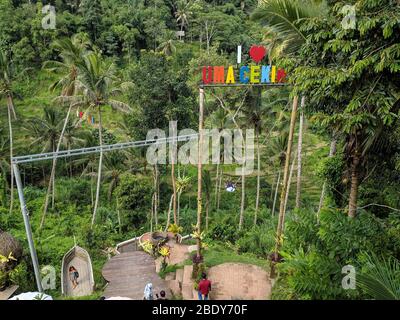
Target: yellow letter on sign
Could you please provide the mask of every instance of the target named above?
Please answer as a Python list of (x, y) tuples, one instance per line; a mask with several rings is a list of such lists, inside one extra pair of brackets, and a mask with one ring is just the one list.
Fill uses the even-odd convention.
[(234, 84), (235, 82), (234, 71), (233, 66), (229, 66), (227, 73), (226, 82), (226, 84)]
[(253, 65), (252, 67), (251, 65), (250, 82), (253, 83), (259, 83), (260, 81), (260, 66), (257, 66)]
[(276, 81), (276, 66), (272, 66), (271, 75), (271, 83), (275, 83)]

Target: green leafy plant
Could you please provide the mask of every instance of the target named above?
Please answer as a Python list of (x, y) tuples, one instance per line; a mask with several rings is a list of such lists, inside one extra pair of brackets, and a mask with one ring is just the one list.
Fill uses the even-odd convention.
[(367, 295), (379, 300), (400, 300), (400, 261), (392, 257), (386, 258), (378, 258), (377, 254), (369, 253), (363, 253), (362, 263), (362, 270), (361, 274), (357, 275), (356, 282), (358, 287), (368, 294)]

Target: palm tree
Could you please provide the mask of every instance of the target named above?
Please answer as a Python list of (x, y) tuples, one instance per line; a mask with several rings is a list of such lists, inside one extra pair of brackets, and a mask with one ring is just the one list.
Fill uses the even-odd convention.
[[(77, 81), (78, 71), (77, 64), (82, 60), (84, 55), (88, 53), (89, 41), (85, 36), (75, 36), (70, 39), (66, 38), (61, 40), (55, 40), (54, 45), (55, 49), (59, 51), (62, 61), (47, 61), (43, 64), (43, 68), (61, 75), (61, 77), (50, 86), (50, 90), (54, 91), (60, 89), (61, 93), (57, 100), (64, 103), (64, 98), (74, 96), (77, 92), (76, 79)], [(55, 173), (57, 161), (57, 157), (53, 159), (51, 172), (41, 221), (40, 230), (43, 226), (48, 207), (50, 193), (53, 189), (52, 200), (52, 205), (54, 208), (55, 188)], [(71, 110), (74, 105), (70, 100), (68, 109), (60, 136), (55, 152), (59, 152), (68, 122)]]
[[(91, 188), (91, 203), (92, 209), (94, 206), (94, 199), (93, 184), (93, 180), (96, 175), (95, 170), (98, 159), (97, 154), (91, 153), (73, 161), (74, 166), (83, 166), (83, 169), (81, 173), (81, 176), (87, 175), (90, 176)], [(87, 148), (90, 147), (95, 147), (97, 144), (97, 140), (91, 132), (85, 131), (83, 134), (83, 143), (81, 147)]]
[[(27, 130), (29, 134), (31, 140), (30, 147), (39, 147), (41, 152), (55, 152), (57, 143), (61, 133), (63, 124), (63, 120), (62, 113), (53, 107), (45, 107), (43, 110), (43, 115), (40, 117), (35, 117), (28, 119), (24, 125), (25, 130)], [(45, 215), (42, 215), (41, 220), (40, 226), (43, 226), (44, 222)], [(45, 180), (45, 174), (44, 177)]]
[[(229, 114), (226, 109), (221, 108), (219, 108), (211, 114), (209, 118), (210, 124), (212, 128), (216, 128), (220, 132), (229, 126), (228, 116)], [(223, 170), (221, 166), (220, 165), (221, 159), (221, 155), (219, 155), (220, 159), (217, 163), (216, 171), (215, 184), (215, 206), (216, 210), (219, 210), (220, 198), (220, 191), (222, 182)]]
[(120, 176), (125, 170), (124, 162), (127, 160), (126, 156), (123, 152), (115, 151), (109, 153), (105, 156), (104, 163), (105, 170), (103, 179), (109, 182), (108, 197), (108, 201), (111, 202), (113, 192), (118, 185)]
[[(115, 63), (105, 61), (97, 51), (86, 55), (83, 60), (78, 63), (78, 75), (77, 82), (81, 95), (73, 97), (75, 101), (75, 105), (87, 106), (97, 111), (99, 120), (98, 126), (100, 147), (103, 145), (102, 124), (102, 114), (101, 110), (103, 106), (110, 105), (114, 109), (124, 112), (128, 112), (131, 110), (128, 104), (111, 98), (112, 96), (117, 94), (130, 87), (131, 83), (123, 83), (117, 74)], [(95, 201), (91, 226), (94, 224), (99, 201), (100, 192), (101, 176), (103, 157), (103, 152), (101, 148), (100, 153)]]
[(379, 258), (373, 254), (366, 254), (366, 260), (363, 267), (367, 270), (357, 275), (357, 285), (370, 296), (378, 300), (400, 300), (400, 261), (392, 257), (385, 260)]
[(261, 91), (257, 88), (250, 93), (248, 103), (246, 103), (246, 107), (242, 110), (244, 116), (249, 124), (254, 128), (255, 132), (257, 155), (257, 178), (256, 199), (254, 217), (254, 224), (257, 224), (257, 219), (259, 208), (260, 191), (261, 169), (260, 139), (260, 134), (262, 130), (264, 117), (266, 115), (270, 112), (270, 105), (264, 104), (261, 101)]
[(26, 123), (24, 124), (24, 128), (28, 131), (31, 138), (30, 146), (36, 146), (40, 147), (41, 152), (51, 152), (55, 150), (57, 142), (59, 138), (63, 124), (63, 120), (62, 113), (53, 107), (45, 107), (43, 110), (43, 115), (40, 117), (34, 117), (27, 119)]
[(185, 26), (189, 25), (189, 19), (192, 13), (190, 10), (192, 5), (191, 1), (183, 0), (179, 0), (177, 3), (177, 8), (175, 13), (175, 17), (178, 24), (180, 24), (180, 32), (181, 30), (180, 40), (182, 40), (182, 33), (185, 27)]
[(278, 191), (281, 179), (281, 172), (282, 172), (285, 161), (286, 155), (286, 148), (288, 141), (288, 133), (285, 129), (285, 131), (281, 131), (278, 136), (274, 138), (271, 142), (270, 147), (271, 153), (274, 155), (270, 158), (274, 161), (277, 162), (278, 166), (278, 174), (273, 203), (271, 214), (274, 215), (275, 211), (276, 204)]
[(5, 97), (7, 101), (8, 124), (9, 126), (9, 140), (10, 146), (9, 150), (10, 162), (10, 206), (9, 210), (11, 214), (13, 209), (14, 187), (13, 169), (11, 163), (13, 155), (13, 141), (12, 118), (16, 120), (17, 118), (14, 105), (13, 96), (12, 82), (14, 77), (14, 68), (12, 62), (5, 52), (0, 51), (0, 98)]
[(161, 52), (167, 56), (171, 56), (175, 51), (176, 53), (176, 48), (174, 44), (175, 33), (173, 31), (167, 30), (164, 37), (165, 39), (165, 41), (160, 44), (157, 49), (157, 50)]

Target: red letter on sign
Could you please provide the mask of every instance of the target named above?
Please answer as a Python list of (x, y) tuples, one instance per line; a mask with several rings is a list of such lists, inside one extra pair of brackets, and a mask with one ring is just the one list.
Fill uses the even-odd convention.
[(211, 83), (213, 78), (212, 75), (213, 71), (213, 67), (209, 66), (207, 67), (203, 67), (202, 76), (202, 80), (204, 84), (206, 84)]
[(213, 79), (214, 83), (225, 83), (225, 79), (224, 66), (215, 66), (214, 69), (214, 75)]
[(286, 73), (285, 73), (284, 69), (278, 69), (277, 76), (277, 81), (278, 83), (283, 82), (284, 82), (286, 77)]

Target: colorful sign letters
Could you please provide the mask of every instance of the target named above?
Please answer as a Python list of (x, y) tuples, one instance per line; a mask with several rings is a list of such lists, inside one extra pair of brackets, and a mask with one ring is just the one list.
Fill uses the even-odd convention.
[[(256, 65), (242, 66), (235, 69), (232, 65), (227, 67), (221, 66), (204, 66), (202, 69), (202, 80), (203, 84), (234, 84), (238, 83), (245, 84), (258, 84), (281, 83), (285, 81), (286, 74), (284, 70), (273, 65)], [(266, 49), (261, 46), (252, 46), (250, 49), (249, 54), (252, 60), (257, 63), (262, 61), (266, 54)]]

